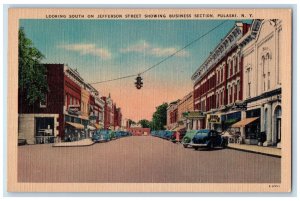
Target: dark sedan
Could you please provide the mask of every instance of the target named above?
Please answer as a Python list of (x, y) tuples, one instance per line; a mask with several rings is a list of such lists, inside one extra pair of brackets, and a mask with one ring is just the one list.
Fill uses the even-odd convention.
[(216, 131), (208, 129), (202, 129), (204, 130), (199, 130), (193, 138), (190, 144), (195, 150), (197, 150), (201, 147), (205, 147), (211, 149), (215, 148), (216, 147), (220, 147), (224, 148), (227, 146), (228, 142), (227, 138), (223, 137)]

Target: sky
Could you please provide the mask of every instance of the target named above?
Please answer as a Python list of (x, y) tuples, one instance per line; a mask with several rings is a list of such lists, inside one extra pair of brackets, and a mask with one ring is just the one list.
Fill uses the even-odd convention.
[[(45, 56), (43, 63), (63, 63), (77, 70), (87, 83), (93, 83), (139, 73), (156, 64), (213, 28), (220, 24), (223, 20), (78, 20), (44, 19), (21, 19), (19, 27), (23, 27), (26, 35)], [(135, 77), (109, 82), (93, 84), (102, 97), (110, 94), (113, 100), (121, 110), (124, 118), (129, 118), (137, 121), (141, 119), (151, 119), (156, 107), (165, 102), (169, 103), (175, 100), (180, 99), (193, 90), (192, 75), (206, 59), (210, 53), (233, 27), (236, 21), (232, 20), (227, 22), (179, 53), (142, 75), (144, 84), (141, 90), (137, 90), (134, 85)], [(251, 23), (251, 19), (243, 22)]]

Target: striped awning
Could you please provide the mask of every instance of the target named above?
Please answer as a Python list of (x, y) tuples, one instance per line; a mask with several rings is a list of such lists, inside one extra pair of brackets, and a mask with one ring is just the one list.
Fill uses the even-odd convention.
[(254, 117), (252, 118), (247, 118), (243, 119), (240, 121), (230, 126), (233, 127), (244, 127), (248, 124), (258, 119), (260, 117)]
[(84, 129), (84, 125), (78, 123), (72, 122), (67, 122), (65, 123), (77, 129)]

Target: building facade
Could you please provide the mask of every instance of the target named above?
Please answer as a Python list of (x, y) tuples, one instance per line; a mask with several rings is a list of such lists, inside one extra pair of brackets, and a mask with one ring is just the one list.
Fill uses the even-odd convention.
[(168, 130), (172, 130), (176, 128), (177, 126), (178, 128), (178, 104), (180, 100), (178, 100), (173, 102), (172, 102), (168, 105), (167, 110), (167, 123), (166, 127)]
[[(77, 71), (63, 64), (44, 64), (47, 70), (46, 77), (48, 85), (48, 92), (45, 101), (41, 102), (36, 102), (33, 106), (28, 106), (24, 94), (19, 93), (18, 107), (19, 113), (19, 139), (26, 139), (28, 144), (45, 143), (52, 143), (56, 140), (70, 141), (86, 138), (89, 131), (91, 104), (96, 105), (96, 98), (90, 99), (91, 94), (95, 93), (95, 89), (91, 90), (91, 86), (86, 83)], [(102, 104), (104, 106), (103, 101)]]
[[(246, 143), (256, 144), (261, 143), (265, 146), (275, 146), (280, 147), (281, 137), (281, 76), (284, 64), (282, 48), (284, 38), (282, 36), (282, 20), (254, 20), (250, 30), (244, 37), (240, 39), (239, 44), (242, 50), (244, 75), (243, 94), (247, 109), (243, 115), (243, 119), (255, 118), (255, 121), (242, 127), (241, 128)], [(265, 140), (259, 142), (259, 136)], [(264, 137), (259, 135), (266, 135)]]
[(179, 126), (178, 130), (183, 129), (187, 130), (192, 129), (193, 121), (193, 119), (189, 119), (187, 118), (189, 113), (193, 111), (194, 111), (193, 93), (193, 91), (186, 95), (179, 101), (178, 106), (178, 118)]
[(241, 51), (236, 42), (246, 34), (250, 26), (249, 24), (237, 22), (235, 25), (210, 54), (203, 64), (199, 67), (192, 77), (194, 84), (194, 110), (200, 113), (199, 118), (194, 121), (193, 129), (201, 129), (208, 128), (220, 131), (227, 129), (232, 124), (240, 120), (241, 118), (241, 103), (243, 92), (243, 68), (243, 61), (241, 55)]

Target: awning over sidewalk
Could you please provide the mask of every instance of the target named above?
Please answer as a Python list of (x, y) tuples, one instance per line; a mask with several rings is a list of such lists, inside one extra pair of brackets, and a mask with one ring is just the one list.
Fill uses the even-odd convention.
[(233, 127), (244, 127), (248, 124), (258, 119), (260, 117), (255, 117), (251, 118), (246, 118), (230, 126)]
[(97, 129), (93, 126), (88, 125), (87, 128), (90, 130), (94, 130)]
[(175, 131), (180, 131), (187, 128), (186, 127), (185, 125), (179, 125), (181, 126), (174, 128), (176, 129), (172, 129)]
[(101, 126), (100, 125), (95, 123), (94, 125), (96, 129), (101, 129), (103, 127)]
[(77, 123), (71, 122), (67, 122), (65, 123), (77, 129), (84, 129), (84, 125)]

